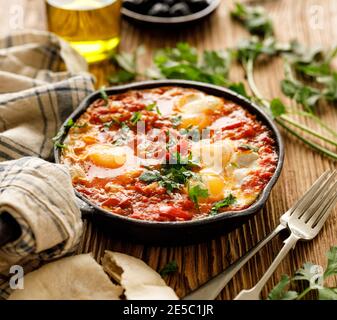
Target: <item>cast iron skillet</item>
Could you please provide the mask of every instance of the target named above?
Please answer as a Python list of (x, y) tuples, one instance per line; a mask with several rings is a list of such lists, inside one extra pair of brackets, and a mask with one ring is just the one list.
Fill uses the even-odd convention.
[(195, 23), (205, 18), (214, 12), (219, 5), (221, 0), (212, 0), (206, 8), (202, 10), (185, 16), (175, 17), (166, 17), (152, 16), (138, 13), (130, 10), (126, 8), (122, 8), (121, 11), (125, 18), (140, 25), (146, 26), (152, 26), (170, 28), (174, 27), (174, 28), (183, 26), (184, 25), (190, 25)]
[[(280, 174), (282, 168), (284, 156), (284, 148), (280, 133), (270, 118), (255, 105), (243, 97), (227, 89), (220, 87), (203, 83), (180, 80), (164, 80), (162, 81), (148, 81), (113, 87), (106, 89), (107, 95), (112, 95), (124, 92), (128, 90), (147, 89), (163, 86), (177, 86), (189, 88), (194, 88), (215, 96), (223, 97), (236, 103), (246, 109), (251, 113), (256, 115), (258, 120), (262, 121), (271, 131), (275, 140), (278, 157), (278, 163), (274, 174), (255, 203), (245, 210), (234, 212), (228, 212), (197, 220), (182, 222), (166, 222), (144, 221), (113, 214), (99, 207), (90, 201), (77, 191), (75, 191), (78, 198), (80, 207), (84, 215), (104, 228), (113, 236), (126, 238), (132, 240), (155, 244), (178, 244), (201, 241), (207, 238), (222, 234), (231, 230), (244, 223), (261, 209), (267, 200), (273, 186), (276, 182)], [(69, 117), (64, 124), (71, 118), (75, 121), (88, 107), (92, 102), (101, 97), (98, 90), (84, 99), (78, 108)], [(54, 148), (55, 162), (60, 163), (60, 148)]]

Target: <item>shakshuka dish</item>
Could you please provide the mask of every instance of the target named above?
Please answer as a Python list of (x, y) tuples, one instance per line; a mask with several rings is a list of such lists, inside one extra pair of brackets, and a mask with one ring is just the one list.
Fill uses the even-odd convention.
[(89, 200), (112, 214), (125, 216), (136, 219), (156, 221), (184, 221), (198, 219), (228, 211), (238, 211), (249, 207), (257, 198), (274, 173), (278, 158), (274, 139), (270, 130), (245, 109), (230, 101), (194, 89), (177, 87), (161, 87), (156, 89), (136, 90), (109, 96), (102, 90), (100, 98), (93, 102), (76, 121), (69, 120), (65, 127), (70, 128), (62, 144), (61, 161), (69, 167), (75, 189)]

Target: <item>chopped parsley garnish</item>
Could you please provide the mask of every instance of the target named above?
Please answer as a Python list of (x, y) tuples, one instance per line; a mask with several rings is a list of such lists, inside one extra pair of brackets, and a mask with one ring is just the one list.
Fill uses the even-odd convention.
[(215, 203), (213, 205), (210, 212), (211, 215), (215, 215), (218, 213), (219, 209), (230, 206), (236, 202), (236, 198), (231, 194), (230, 193), (227, 197), (222, 200)]
[(85, 123), (82, 125), (78, 125), (70, 118), (59, 131), (56, 135), (56, 136), (52, 138), (52, 140), (55, 146), (59, 148), (66, 148), (66, 145), (60, 142), (65, 133), (66, 130), (68, 130), (73, 127), (80, 128), (86, 127), (89, 124)]
[(116, 118), (112, 118), (111, 121), (104, 123), (103, 127), (106, 129), (110, 129), (114, 124), (118, 125), (122, 125), (122, 123)]
[(243, 144), (239, 145), (239, 148), (246, 150), (250, 150), (254, 152), (258, 152), (259, 151), (259, 147), (258, 149), (257, 147), (246, 144)]
[(197, 184), (188, 188), (188, 193), (189, 197), (193, 202), (198, 210), (199, 210), (199, 198), (207, 198), (209, 195), (208, 189), (203, 187), (201, 184)]
[(130, 122), (134, 125), (140, 120), (142, 116), (141, 112), (137, 111), (138, 112), (134, 112), (130, 120)]
[(143, 172), (139, 179), (142, 181), (147, 183), (158, 182), (158, 184), (166, 189), (168, 193), (172, 193), (175, 190), (179, 190), (187, 183), (188, 179), (196, 176), (196, 173), (191, 170), (198, 165), (190, 159), (190, 155), (187, 159), (182, 159), (180, 154), (178, 152), (175, 156), (175, 160), (174, 163), (162, 164), (158, 170), (154, 169)]
[(178, 266), (176, 261), (174, 260), (166, 264), (159, 272), (161, 276), (165, 276), (178, 271)]
[(163, 178), (162, 177), (161, 173), (157, 170), (153, 170), (151, 171), (147, 171), (143, 172), (141, 176), (140, 175), (140, 180), (147, 183), (151, 183), (154, 182), (159, 181)]
[(156, 108), (155, 106), (157, 114), (161, 116), (162, 114), (158, 106), (156, 104)]
[(249, 31), (250, 33), (265, 37), (272, 36), (274, 32), (273, 27), (272, 21), (271, 21), (263, 7), (259, 6), (250, 6), (237, 2), (236, 1), (234, 10), (231, 12), (231, 16), (236, 19), (242, 22)]
[(146, 110), (149, 111), (153, 111), (156, 106), (156, 103), (154, 102), (150, 104), (145, 107)]
[(101, 97), (106, 103), (108, 106), (109, 100), (108, 96), (105, 90), (105, 87), (101, 87), (99, 90)]
[(66, 148), (68, 147), (64, 144), (62, 144), (58, 142), (54, 143), (54, 145), (58, 148), (62, 148), (60, 149)]

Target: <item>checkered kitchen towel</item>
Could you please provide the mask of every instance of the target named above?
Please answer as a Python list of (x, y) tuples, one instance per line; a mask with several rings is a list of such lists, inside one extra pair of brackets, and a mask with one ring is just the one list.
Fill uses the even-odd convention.
[(43, 160), (52, 160), (52, 140), (61, 124), (84, 97), (93, 91), (93, 78), (85, 72), (87, 67), (85, 61), (66, 43), (48, 32), (35, 31), (18, 33), (0, 39), (0, 213), (9, 212), (20, 225), (22, 234), (19, 239), (0, 248), (0, 298), (6, 297), (9, 292), (7, 276), (11, 264), (23, 264), (31, 260), (49, 260), (73, 251), (80, 238), (82, 227), (79, 210), (76, 206), (75, 199), (69, 175), (63, 165), (56, 165)]

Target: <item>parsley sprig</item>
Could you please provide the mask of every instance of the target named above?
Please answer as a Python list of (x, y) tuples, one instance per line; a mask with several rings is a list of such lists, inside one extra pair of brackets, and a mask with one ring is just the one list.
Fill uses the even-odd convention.
[(178, 271), (178, 265), (176, 260), (175, 260), (168, 262), (159, 272), (161, 276), (166, 276), (170, 274), (174, 273)]
[(188, 188), (188, 193), (189, 197), (193, 202), (198, 211), (200, 211), (199, 206), (199, 199), (202, 198), (207, 198), (209, 195), (208, 189), (200, 183), (196, 183), (198, 184), (190, 185), (189, 183)]
[(222, 200), (215, 203), (213, 205), (210, 212), (211, 215), (215, 215), (218, 214), (219, 209), (230, 206), (236, 202), (236, 198), (231, 194), (230, 193), (227, 197)]
[[(325, 281), (329, 278), (337, 275), (337, 247), (335, 246), (330, 249), (327, 253), (328, 262), (325, 271), (322, 267), (309, 262), (305, 263), (295, 274), (292, 278), (287, 275), (283, 275), (279, 283), (271, 291), (268, 296), (268, 300), (299, 300), (310, 297), (318, 298), (320, 300), (337, 300), (337, 288), (327, 286)], [(310, 296), (309, 293), (313, 293)], [(304, 287), (304, 289), (300, 289)]]
[(65, 144), (61, 143), (61, 141), (67, 130), (68, 130), (73, 127), (76, 128), (83, 128), (89, 125), (86, 122), (80, 125), (79, 124), (75, 124), (74, 120), (70, 118), (59, 131), (56, 135), (56, 136), (52, 138), (52, 140), (54, 144), (55, 147), (63, 149), (68, 147)]
[[(333, 101), (337, 95), (334, 89), (337, 89), (337, 73), (331, 69), (330, 62), (336, 54), (335, 49), (326, 54), (321, 50), (315, 49), (309, 50), (302, 47), (296, 42), (284, 45), (277, 42), (270, 31), (270, 27), (261, 27), (263, 32), (255, 33), (249, 26), (249, 20), (257, 18), (253, 15), (246, 14), (244, 19), (239, 19), (244, 25), (253, 35), (250, 39), (240, 42), (236, 50), (236, 55), (237, 59), (242, 65), (246, 75), (249, 86), (253, 94), (253, 99), (267, 112), (273, 117), (276, 122), (292, 135), (315, 150), (337, 161), (337, 153), (331, 150), (312, 139), (312, 137), (316, 138), (333, 146), (337, 146), (337, 132), (328, 126), (311, 111), (323, 97), (327, 101)], [(292, 110), (284, 105), (280, 98), (275, 98), (270, 101), (263, 97), (256, 84), (254, 77), (254, 67), (257, 60), (262, 58), (267, 59), (280, 54), (284, 55), (286, 58), (285, 68), (286, 72), (286, 77), (281, 83), (281, 87), (284, 94), (303, 106), (305, 110)], [(325, 131), (332, 135), (333, 138), (326, 137), (326, 135), (314, 130), (291, 117), (292, 114), (303, 116), (311, 119)], [(321, 89), (309, 85), (296, 78), (293, 72), (302, 73), (302, 76), (309, 76), (313, 79), (316, 79), (317, 84), (322, 84), (325, 86)], [(266, 12), (260, 8), (259, 15), (266, 17), (260, 21), (268, 21)], [(253, 9), (242, 4), (238, 6), (248, 12)], [(234, 9), (234, 15), (237, 19), (235, 12), (239, 9)], [(302, 133), (309, 134), (306, 136)]]
[(196, 174), (193, 170), (199, 165), (193, 161), (190, 156), (185, 159), (181, 158), (180, 154), (177, 152), (175, 156), (175, 161), (170, 161), (174, 163), (168, 163), (162, 164), (159, 169), (156, 169), (148, 168), (151, 169), (143, 172), (139, 179), (142, 181), (147, 183), (158, 182), (160, 186), (164, 187), (168, 193), (172, 193), (175, 190), (179, 190), (184, 187), (189, 179), (196, 176)]

